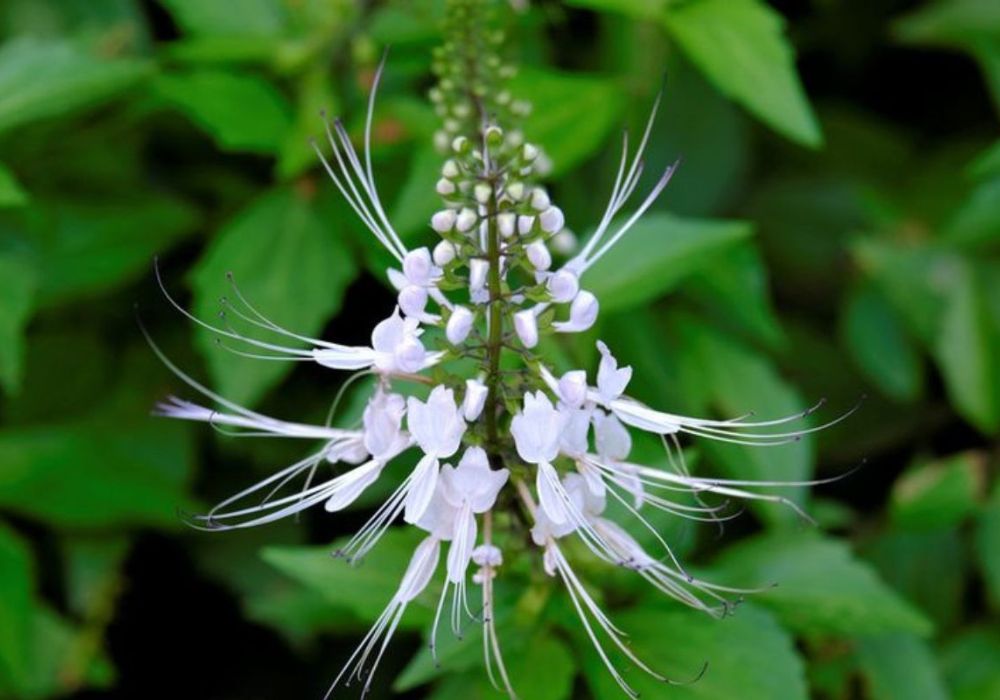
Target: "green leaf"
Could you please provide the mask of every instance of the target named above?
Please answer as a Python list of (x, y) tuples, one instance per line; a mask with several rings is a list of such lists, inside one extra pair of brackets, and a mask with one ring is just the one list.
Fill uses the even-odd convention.
[(7, 686), (21, 690), (28, 682), (34, 606), (33, 600), (34, 576), (32, 556), (27, 544), (14, 532), (0, 522), (0, 577), (0, 688)]
[(0, 46), (0, 133), (21, 125), (42, 119), (62, 115), (101, 103), (130, 87), (148, 74), (148, 65), (139, 61), (122, 59), (104, 60), (85, 52), (71, 44), (58, 41), (46, 41), (30, 38), (15, 38)]
[(1000, 632), (995, 625), (984, 624), (980, 626), (967, 629), (946, 644), (941, 653), (941, 665), (954, 700), (982, 700), (989, 698), (1000, 697), (1000, 666), (996, 663), (1000, 655)]
[(784, 19), (765, 3), (757, 0), (700, 0), (668, 7), (663, 19), (667, 30), (692, 62), (696, 64), (718, 88), (782, 134), (803, 145), (816, 147), (822, 144), (821, 131), (796, 73), (793, 48), (784, 35)]
[(137, 195), (127, 199), (103, 200), (38, 202), (37, 209), (44, 217), (33, 235), (39, 242), (39, 269), (41, 276), (38, 295), (40, 306), (53, 306), (76, 298), (105, 292), (148, 272), (152, 258), (179, 238), (191, 233), (199, 222), (197, 212), (185, 202), (167, 197)]
[[(366, 622), (374, 622), (397, 592), (404, 571), (423, 534), (414, 528), (399, 528), (388, 531), (360, 565), (353, 566), (332, 556), (338, 547), (346, 543), (346, 538), (326, 547), (266, 547), (260, 552), (265, 561), (300, 584), (325, 596), (329, 603), (340, 609), (346, 609)], [(433, 605), (430, 599), (419, 598), (412, 602), (400, 626), (407, 628), (421, 628), (432, 619)]]
[(32, 310), (37, 282), (36, 267), (24, 256), (0, 251), (0, 383), (8, 393), (14, 394), (19, 390), (24, 361), (25, 344), (24, 331)]
[(211, 135), (221, 149), (269, 154), (279, 150), (291, 124), (291, 110), (285, 97), (267, 80), (252, 75), (204, 69), (196, 71), (163, 75), (154, 82), (155, 91), (166, 101)]
[(609, 12), (616, 12), (639, 19), (655, 19), (660, 17), (670, 0), (567, 0), (567, 5)]
[(25, 204), (28, 200), (28, 196), (17, 181), (13, 173), (1, 163), (0, 165), (0, 209), (7, 207), (16, 207)]
[[(741, 606), (735, 616), (719, 621), (702, 613), (685, 609), (637, 608), (614, 618), (628, 634), (630, 648), (652, 668), (672, 679), (681, 681), (695, 677), (706, 662), (708, 666), (700, 680), (664, 689), (664, 684), (633, 668), (626, 678), (644, 698), (670, 697), (674, 700), (736, 698), (743, 700), (804, 700), (808, 697), (802, 660), (795, 651), (793, 640), (770, 614), (753, 605)], [(622, 691), (608, 673), (581, 632), (577, 632), (576, 646), (584, 658), (581, 665), (589, 687), (597, 700), (617, 700), (623, 696)]]
[(860, 369), (889, 397), (903, 401), (912, 401), (920, 396), (923, 386), (923, 365), (918, 351), (900, 320), (883, 296), (871, 284), (861, 284), (852, 289), (843, 303), (841, 315), (841, 335), (847, 348)]
[(904, 530), (891, 528), (865, 543), (862, 553), (865, 559), (875, 566), (882, 579), (897, 592), (930, 617), (938, 629), (947, 629), (955, 626), (962, 617), (969, 565), (967, 549), (957, 528), (938, 530)]
[(764, 263), (758, 250), (751, 242), (744, 242), (733, 246), (714, 258), (711, 264), (685, 282), (685, 292), (698, 303), (718, 315), (721, 320), (749, 333), (760, 342), (772, 348), (780, 345), (784, 339), (783, 332), (770, 300), (770, 292)]
[(947, 294), (947, 300), (939, 336), (935, 344), (935, 351), (952, 402), (960, 414), (984, 432), (992, 433), (1000, 429), (1000, 332), (993, 326), (984, 289), (975, 270), (968, 266), (963, 266), (953, 280)]
[(183, 492), (191, 471), (192, 457), (184, 426), (153, 422), (146, 418), (137, 422), (89, 422), (0, 431), (0, 509), (39, 519), (58, 527), (89, 528), (133, 525), (171, 527), (180, 526), (177, 509), (191, 507)]
[(787, 627), (806, 634), (861, 635), (900, 631), (926, 636), (931, 630), (931, 623), (881, 581), (868, 565), (854, 558), (844, 543), (808, 534), (770, 534), (749, 538), (726, 550), (714, 563), (712, 569), (716, 580), (724, 580), (738, 586), (777, 586), (753, 596), (754, 602), (771, 608)]
[(526, 118), (524, 130), (528, 140), (541, 146), (552, 162), (554, 175), (565, 173), (593, 154), (599, 149), (610, 130), (618, 124), (622, 111), (623, 101), (620, 86), (614, 81), (604, 78), (525, 68), (510, 82), (510, 90), (517, 98), (531, 101), (532, 113)]
[(929, 3), (895, 21), (893, 28), (895, 36), (904, 42), (953, 45), (962, 44), (970, 40), (1000, 34), (1000, 7), (990, 0), (949, 0), (940, 2)]
[(975, 542), (976, 553), (989, 591), (990, 597), (996, 609), (1000, 609), (1000, 481), (994, 487), (990, 501), (979, 517), (976, 525)]
[(978, 186), (961, 205), (946, 224), (942, 234), (942, 240), (962, 246), (977, 247), (991, 244), (996, 245), (1000, 240), (1000, 176)]
[(428, 194), (434, 192), (435, 183), (439, 177), (443, 158), (431, 145), (417, 149), (410, 160), (408, 175), (393, 205), (391, 221), (404, 240), (414, 240), (419, 238), (419, 234), (431, 231), (429, 224), (431, 216), (443, 205), (438, 197)]
[(186, 32), (194, 34), (225, 35), (273, 36), (281, 32), (286, 22), (284, 3), (279, 0), (228, 0), (224, 3), (208, 2), (201, 0), (160, 0), (161, 4), (167, 7), (174, 19)]
[(857, 652), (861, 667), (867, 681), (868, 693), (864, 696), (873, 700), (910, 700), (916, 698), (923, 700), (949, 700), (950, 696), (942, 678), (931, 650), (926, 642), (910, 634), (896, 633), (858, 639)]
[[(201, 318), (215, 320), (220, 309), (220, 298), (232, 296), (233, 291), (226, 275), (230, 272), (243, 295), (262, 313), (279, 325), (306, 336), (318, 334), (327, 320), (339, 310), (345, 289), (358, 272), (342, 240), (321, 221), (306, 193), (288, 187), (265, 193), (223, 227), (206, 250), (193, 273), (194, 311)], [(199, 331), (198, 339), (216, 386), (227, 398), (242, 404), (254, 404), (291, 369), (291, 362), (266, 362), (237, 356), (216, 344), (217, 335)], [(259, 338), (261, 330), (230, 317), (231, 324), (237, 329)]]
[(893, 486), (890, 503), (890, 513), (894, 522), (901, 527), (932, 529), (957, 525), (978, 508), (984, 487), (985, 475), (985, 459), (981, 453), (967, 452), (939, 461), (919, 465), (903, 474)]
[(630, 308), (659, 297), (675, 288), (685, 277), (711, 266), (715, 258), (750, 236), (752, 229), (748, 223), (737, 221), (719, 221), (699, 219), (682, 219), (669, 214), (656, 213), (643, 218), (583, 276), (583, 285), (597, 296), (604, 311)]
[(276, 169), (278, 176), (283, 179), (289, 179), (319, 165), (319, 160), (310, 142), (311, 138), (322, 132), (324, 127), (321, 112), (336, 115), (339, 111), (339, 101), (333, 89), (327, 66), (320, 64), (298, 79), (294, 122), (284, 137)]

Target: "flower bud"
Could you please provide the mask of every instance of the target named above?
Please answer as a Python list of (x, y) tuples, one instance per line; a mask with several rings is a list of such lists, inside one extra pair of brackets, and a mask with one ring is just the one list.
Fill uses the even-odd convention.
[(532, 348), (536, 346), (538, 342), (538, 334), (537, 321), (533, 310), (529, 309), (525, 309), (514, 314), (514, 322), (515, 330), (522, 344), (527, 348)]
[(446, 325), (446, 336), (449, 342), (454, 345), (458, 345), (465, 341), (471, 330), (474, 318), (473, 314), (467, 307), (456, 305), (453, 309)]
[(502, 565), (503, 560), (501, 550), (493, 544), (483, 544), (476, 547), (472, 553), (472, 559), (473, 563), (480, 567), (487, 566), (494, 568)]
[(507, 184), (506, 188), (506, 192), (510, 197), (516, 201), (520, 200), (524, 197), (525, 189), (523, 182), (515, 181)]
[(539, 219), (543, 231), (550, 233), (557, 233), (565, 226), (565, 218), (563, 212), (557, 207), (551, 206), (540, 214)]
[(476, 212), (469, 208), (463, 208), (458, 215), (456, 221), (456, 229), (460, 232), (467, 232), (473, 228), (478, 220)]
[(435, 247), (432, 255), (434, 264), (440, 267), (444, 267), (456, 257), (457, 253), (455, 247), (450, 241), (442, 240)]
[(474, 188), (474, 196), (477, 202), (481, 204), (486, 204), (489, 200), (492, 194), (492, 189), (488, 183), (477, 183)]
[(534, 161), (538, 157), (539, 153), (538, 147), (530, 143), (525, 143), (522, 148), (522, 157), (529, 162)]
[(503, 141), (503, 130), (494, 125), (487, 128), (485, 134), (485, 139), (487, 144), (492, 147), (499, 146)]
[(452, 179), (456, 178), (461, 173), (458, 165), (454, 159), (448, 159), (442, 167), (442, 174), (445, 178)]
[(585, 371), (581, 370), (574, 370), (566, 373), (559, 379), (558, 386), (559, 398), (567, 405), (573, 408), (579, 408), (585, 401), (588, 388)]
[(508, 238), (515, 233), (517, 216), (512, 212), (505, 212), (497, 215), (497, 223), (499, 231), (502, 237)]
[(535, 217), (530, 215), (520, 215), (518, 218), (518, 233), (523, 236), (529, 234), (535, 222)]
[(434, 214), (431, 218), (431, 226), (437, 233), (444, 233), (452, 229), (458, 214), (452, 209), (444, 209)]
[(451, 143), (452, 150), (459, 154), (465, 154), (470, 148), (470, 142), (465, 136), (457, 136)]
[(398, 304), (405, 316), (420, 316), (424, 311), (427, 305), (428, 297), (426, 288), (411, 284), (403, 288), (398, 295)]
[(574, 299), (579, 291), (579, 281), (577, 277), (574, 273), (567, 270), (559, 270), (548, 278), (546, 285), (553, 301), (557, 303), (565, 303)]
[(437, 181), (435, 189), (438, 194), (442, 196), (451, 196), (456, 190), (455, 184), (450, 180), (443, 178)]
[(411, 284), (422, 286), (426, 286), (432, 283), (432, 278), (435, 272), (430, 252), (426, 247), (422, 247), (410, 251), (406, 254), (403, 260), (403, 272)]
[(581, 290), (573, 301), (570, 308), (570, 324), (573, 325), (576, 332), (587, 330), (593, 325), (597, 318), (599, 310), (599, 303), (596, 297), (590, 292), (585, 290)]
[(577, 248), (578, 242), (574, 233), (568, 229), (564, 228), (558, 233), (552, 237), (551, 242), (552, 248), (557, 252), (563, 255), (571, 255)]
[(469, 289), (474, 292), (485, 288), (487, 274), (489, 269), (489, 264), (486, 260), (480, 259), (474, 259), (469, 262)]
[(488, 393), (488, 389), (485, 384), (478, 380), (472, 379), (466, 380), (466, 392), (461, 407), (464, 419), (468, 422), (474, 421), (479, 417), (483, 410)]
[(533, 191), (531, 196), (530, 205), (537, 211), (546, 211), (551, 205), (551, 201), (546, 191), (540, 187), (536, 187)]
[(551, 254), (543, 241), (537, 241), (526, 246), (525, 251), (527, 258), (536, 270), (546, 270), (551, 266), (552, 260)]

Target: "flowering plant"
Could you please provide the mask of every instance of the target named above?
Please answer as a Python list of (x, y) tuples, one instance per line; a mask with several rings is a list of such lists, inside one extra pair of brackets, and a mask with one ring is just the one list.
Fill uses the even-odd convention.
[[(608, 343), (596, 340), (600, 361), (594, 377), (575, 367), (557, 374), (547, 354), (554, 336), (588, 333), (598, 319), (601, 300), (587, 289), (588, 272), (631, 230), (669, 184), (678, 163), (666, 166), (647, 193), (635, 200), (660, 99), (656, 101), (634, 150), (626, 133), (605, 213), (579, 249), (563, 214), (539, 180), (550, 165), (541, 145), (530, 143), (516, 124), (531, 106), (513, 98), (504, 83), (514, 70), (494, 51), (502, 36), (468, 34), (481, 23), (485, 5), (477, 0), (451, 0), (448, 29), (452, 37), (434, 57), (439, 80), (430, 97), (444, 122), (434, 141), (446, 157), (435, 188), (443, 203), (428, 224), (439, 240), (432, 246), (408, 247), (396, 231), (379, 197), (371, 155), (373, 113), (385, 60), (373, 78), (360, 154), (341, 120), (326, 121), (326, 144), (313, 146), (333, 184), (377, 242), (397, 263), (386, 274), (397, 294), (396, 307), (372, 330), (370, 345), (347, 345), (302, 335), (267, 318), (234, 284), (221, 318), (236, 317), (257, 334), (200, 319), (184, 309), (158, 280), (171, 304), (235, 353), (264, 360), (299, 361), (376, 378), (359, 427), (309, 425), (272, 418), (234, 403), (187, 376), (153, 345), (163, 361), (193, 389), (218, 405), (213, 409), (172, 396), (157, 407), (159, 415), (236, 429), (243, 435), (273, 436), (320, 442), (307, 456), (190, 519), (193, 526), (212, 531), (260, 526), (317, 506), (331, 513), (345, 510), (379, 479), (393, 482), (388, 496), (336, 556), (359, 563), (400, 520), (424, 532), (394, 595), (329, 689), (358, 680), (366, 691), (409, 604), (432, 584), (446, 546), (444, 573), (430, 635), (432, 655), (446, 606), (452, 632), (459, 636), (469, 619), (483, 625), (485, 666), (495, 684), (514, 697), (517, 682), (508, 672), (496, 626), (495, 579), (503, 573), (506, 552), (522, 553), (530, 540), (542, 571), (562, 584), (582, 627), (606, 669), (627, 695), (638, 696), (607, 652), (611, 648), (658, 681), (677, 683), (641, 660), (574, 568), (576, 554), (634, 572), (663, 594), (716, 617), (725, 617), (750, 589), (704, 580), (688, 571), (644, 513), (654, 510), (684, 519), (720, 523), (732, 517), (731, 500), (779, 503), (808, 518), (794, 500), (761, 488), (805, 486), (819, 481), (756, 481), (696, 476), (687, 468), (682, 436), (755, 447), (783, 445), (845, 419), (850, 411), (818, 427), (798, 425), (823, 402), (801, 413), (760, 420), (747, 416), (721, 420), (668, 413), (630, 397), (633, 368), (620, 365)], [(667, 459), (666, 467), (630, 462), (633, 431), (657, 436)], [(606, 513), (609, 502), (656, 541), (655, 551), (643, 546), (627, 527)], [(408, 474), (394, 473), (392, 460), (411, 449), (420, 457)], [(478, 602), (470, 602), (469, 582), (479, 589)], [(685, 683), (705, 671), (695, 667)]]

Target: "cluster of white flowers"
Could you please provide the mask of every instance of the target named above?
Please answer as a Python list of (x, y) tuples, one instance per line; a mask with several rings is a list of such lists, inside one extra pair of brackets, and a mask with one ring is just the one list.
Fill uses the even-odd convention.
[[(187, 376), (163, 358), (189, 385), (219, 405), (214, 410), (173, 398), (159, 406), (159, 414), (264, 435), (321, 441), (309, 456), (226, 500), (194, 522), (207, 529), (242, 528), (267, 523), (320, 504), (329, 512), (345, 509), (378, 479), (391, 478), (395, 487), (362, 528), (337, 553), (353, 562), (364, 556), (399, 518), (427, 534), (412, 556), (397, 592), (333, 684), (360, 679), (366, 688), (408, 604), (424, 592), (438, 567), (442, 543), (448, 543), (444, 580), (432, 634), (433, 640), (447, 599), (451, 598), (451, 626), (457, 634), (468, 617), (467, 579), (479, 586), (487, 666), (497, 666), (504, 688), (513, 696), (494, 625), (492, 583), (504, 563), (500, 545), (514, 535), (497, 531), (496, 511), (518, 511), (533, 524), (530, 534), (545, 572), (561, 581), (602, 660), (626, 693), (635, 694), (603, 649), (605, 639), (646, 672), (667, 681), (638, 658), (580, 580), (561, 547), (573, 535), (599, 560), (635, 571), (663, 593), (712, 614), (724, 615), (742, 591), (701, 581), (689, 575), (641, 511), (650, 507), (690, 519), (720, 521), (723, 506), (706, 506), (703, 495), (783, 503), (797, 510), (793, 500), (752, 490), (759, 486), (791, 486), (692, 476), (684, 463), (678, 437), (682, 434), (747, 445), (779, 445), (825, 426), (782, 432), (773, 430), (808, 413), (766, 421), (699, 419), (657, 411), (625, 395), (633, 370), (620, 366), (606, 343), (598, 341), (600, 362), (593, 385), (582, 368), (555, 376), (541, 354), (547, 335), (588, 331), (598, 318), (599, 300), (583, 288), (588, 270), (622, 238), (667, 185), (675, 169), (671, 165), (629, 216), (618, 217), (638, 185), (656, 107), (631, 158), (627, 136), (605, 214), (587, 243), (563, 265), (554, 262), (570, 238), (563, 213), (533, 178), (541, 150), (517, 133), (486, 123), (475, 138), (454, 136), (436, 188), (445, 205), (428, 223), (441, 239), (432, 247), (407, 248), (387, 217), (376, 190), (370, 154), (372, 108), (381, 68), (372, 91), (360, 157), (339, 121), (327, 128), (332, 157), (316, 150), (335, 185), (374, 236), (400, 266), (387, 274), (398, 295), (396, 308), (373, 329), (370, 346), (348, 346), (300, 336), (263, 317), (239, 292), (227, 309), (271, 338), (254, 337), (195, 319), (197, 323), (263, 353), (373, 375), (377, 381), (358, 428), (344, 429), (279, 421), (233, 404)], [(673, 468), (655, 468), (629, 462), (632, 429), (660, 435)], [(662, 551), (651, 555), (625, 528), (604, 516), (609, 498), (654, 535)], [(405, 475), (384, 476), (391, 460), (407, 450), (419, 450), (417, 465)], [(455, 360), (479, 363), (473, 378), (448, 371)], [(501, 363), (501, 355), (518, 361), (520, 370)]]

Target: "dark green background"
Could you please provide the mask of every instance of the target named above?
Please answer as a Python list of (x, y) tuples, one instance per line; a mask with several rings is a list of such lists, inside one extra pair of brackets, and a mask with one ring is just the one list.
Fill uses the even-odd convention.
[[(511, 90), (536, 105), (524, 128), (554, 159), (551, 192), (577, 234), (595, 225), (612, 184), (621, 127), (639, 128), (666, 75), (664, 104), (647, 157), (649, 176), (681, 155), (684, 163), (654, 211), (584, 283), (603, 300), (598, 332), (551, 349), (567, 363), (592, 367), (598, 334), (635, 370), (637, 397), (663, 409), (696, 414), (778, 416), (827, 397), (830, 416), (869, 396), (856, 416), (812, 440), (766, 451), (692, 444), (699, 472), (747, 478), (809, 478), (842, 475), (867, 458), (863, 470), (800, 497), (819, 526), (802, 525), (788, 510), (755, 507), (720, 533), (659, 518), (659, 526), (696, 569), (733, 585), (780, 582), (721, 623), (674, 606), (622, 573), (580, 563), (644, 658), (679, 678), (710, 662), (703, 680), (669, 690), (628, 673), (647, 698), (871, 698), (875, 700), (1000, 697), (1000, 491), (996, 480), (1000, 416), (1000, 6), (993, 0), (936, 1), (577, 0), (534, 3), (521, 14), (498, 2), (498, 22), (512, 34), (508, 54), (524, 65)], [(170, 308), (152, 280), (152, 258), (159, 254), (167, 286), (203, 318), (218, 312), (228, 270), (265, 313), (287, 327), (341, 342), (362, 344), (393, 304), (377, 250), (318, 168), (306, 138), (321, 133), (320, 108), (342, 115), (356, 135), (375, 64), (386, 46), (392, 46), (375, 122), (375, 163), (380, 191), (397, 228), (413, 244), (427, 243), (439, 157), (429, 145), (437, 120), (425, 100), (443, 2), (354, 3), (337, 0), (4, 0), (0, 15), (0, 698), (318, 698), (399, 581), (413, 533), (393, 534), (357, 571), (329, 558), (330, 543), (362, 524), (373, 499), (336, 519), (321, 512), (246, 533), (206, 534), (184, 528), (176, 511), (201, 508), (297, 458), (295, 447), (264, 440), (238, 441), (148, 416), (155, 401), (181, 389), (142, 340), (132, 307), (175, 362), (234, 399), (291, 420), (321, 420), (342, 377), (316, 367), (252, 362), (221, 351)], [(561, 593), (526, 565), (500, 582), (508, 663), (524, 700), (620, 697), (587, 645)], [(501, 697), (485, 689), (475, 639), (447, 651), (440, 671), (419, 650), (431, 600), (420, 600), (380, 674), (374, 697), (390, 697), (393, 683), (416, 698)], [(357, 415), (364, 388), (351, 393), (345, 414)], [(660, 458), (640, 442), (638, 455)]]

